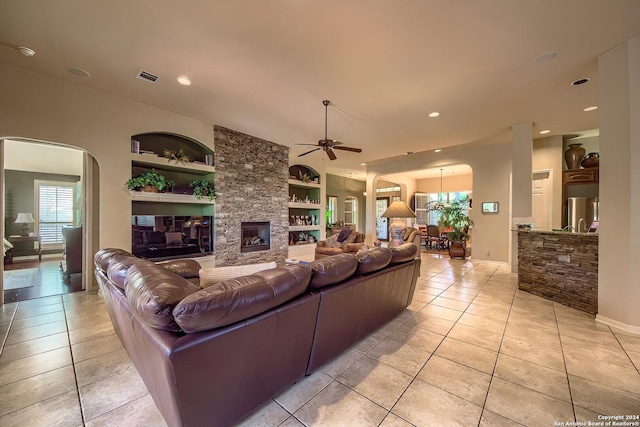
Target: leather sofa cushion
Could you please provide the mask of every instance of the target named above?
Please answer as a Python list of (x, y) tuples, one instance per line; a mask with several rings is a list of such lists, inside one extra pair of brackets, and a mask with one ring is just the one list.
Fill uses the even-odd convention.
[(189, 295), (201, 289), (182, 277), (166, 269), (150, 263), (137, 263), (131, 266), (127, 272), (125, 279), (125, 295), (134, 314), (144, 323), (154, 328), (177, 332), (181, 330), (176, 323), (173, 317), (172, 311), (177, 304)]
[(355, 255), (348, 253), (343, 253), (323, 258), (310, 262), (307, 267), (313, 272), (309, 286), (309, 290), (315, 290), (341, 282), (352, 275), (356, 270), (358, 264)]
[(204, 288), (233, 278), (250, 275), (264, 270), (276, 268), (276, 262), (267, 262), (263, 263), (249, 264), (244, 265), (217, 267), (204, 269), (199, 270), (200, 286)]
[(127, 272), (132, 265), (144, 263), (154, 264), (150, 261), (139, 258), (120, 254), (116, 254), (110, 258), (106, 273), (107, 277), (118, 287), (124, 290), (125, 286), (125, 281)]
[(316, 247), (316, 252), (319, 253), (327, 255), (335, 255), (344, 253), (344, 252), (343, 248), (339, 247), (328, 247), (324, 246), (326, 247)]
[(375, 248), (357, 253), (356, 256), (358, 264), (356, 271), (357, 274), (364, 274), (377, 271), (387, 266), (390, 262), (392, 257), (392, 253), (391, 249), (384, 247), (375, 247)]
[(200, 290), (186, 297), (175, 306), (173, 314), (178, 325), (187, 333), (199, 332), (224, 326), (252, 317), (280, 305), (305, 292), (311, 277), (311, 271), (305, 267), (298, 265), (288, 265), (274, 269), (264, 270), (251, 275), (231, 279)]
[(113, 256), (118, 255), (123, 255), (133, 257), (135, 256), (131, 253), (121, 249), (111, 248), (106, 248), (98, 251), (94, 256), (94, 262), (95, 266), (104, 272), (106, 272), (110, 261)]
[(200, 263), (195, 260), (191, 259), (177, 259), (156, 263), (167, 269), (187, 279), (192, 278), (198, 278), (201, 267)]
[(390, 263), (393, 264), (405, 262), (415, 259), (418, 251), (418, 249), (416, 245), (412, 243), (404, 243), (404, 244), (391, 248), (392, 254)]

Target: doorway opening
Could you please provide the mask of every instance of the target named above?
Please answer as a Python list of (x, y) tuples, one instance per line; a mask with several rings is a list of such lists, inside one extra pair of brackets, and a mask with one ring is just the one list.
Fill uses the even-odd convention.
[(0, 139), (3, 195), (1, 212), (4, 220), (1, 227), (4, 239), (4, 259), (2, 273), (2, 303), (13, 302), (80, 291), (92, 287), (92, 282), (88, 260), (91, 246), (91, 214), (93, 210), (86, 200), (93, 200), (91, 193), (94, 166), (97, 171), (97, 163), (87, 152), (73, 147), (37, 141), (17, 139)]

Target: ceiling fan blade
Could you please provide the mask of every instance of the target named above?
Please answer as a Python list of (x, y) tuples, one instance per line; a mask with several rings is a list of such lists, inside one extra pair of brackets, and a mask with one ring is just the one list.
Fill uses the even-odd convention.
[(341, 142), (336, 140), (328, 139), (323, 139), (318, 142), (321, 145), (327, 145), (332, 147), (332, 146), (344, 144)]
[(318, 147), (318, 144), (309, 144), (297, 143), (299, 144), (295, 144), (293, 145), (300, 146), (309, 146)]
[(363, 152), (361, 151), (363, 150), (359, 148), (347, 147), (336, 146), (332, 148), (341, 150), (354, 152), (359, 153)]
[(320, 147), (318, 147), (314, 149), (299, 155), (296, 157), (301, 157), (311, 153), (320, 149), (322, 148)]
[(337, 158), (336, 156), (330, 148), (326, 151), (326, 152), (330, 160), (336, 160)]

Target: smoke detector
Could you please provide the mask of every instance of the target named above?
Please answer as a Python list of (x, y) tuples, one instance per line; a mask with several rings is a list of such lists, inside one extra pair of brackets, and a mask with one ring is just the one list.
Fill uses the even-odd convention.
[(156, 83), (159, 77), (149, 72), (143, 71), (145, 70), (140, 70), (137, 75), (136, 78), (147, 81), (151, 83)]

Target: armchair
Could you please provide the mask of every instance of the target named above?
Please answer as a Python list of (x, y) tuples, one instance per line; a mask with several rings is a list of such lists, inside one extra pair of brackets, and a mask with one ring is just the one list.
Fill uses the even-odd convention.
[(319, 241), (317, 242), (315, 250), (315, 260), (320, 259), (325, 257), (343, 253), (357, 253), (360, 248), (364, 245), (364, 235), (356, 231), (350, 230), (349, 235), (345, 231), (346, 238), (341, 242), (338, 241), (338, 237), (343, 230), (338, 229), (334, 229), (331, 236), (325, 240)]

